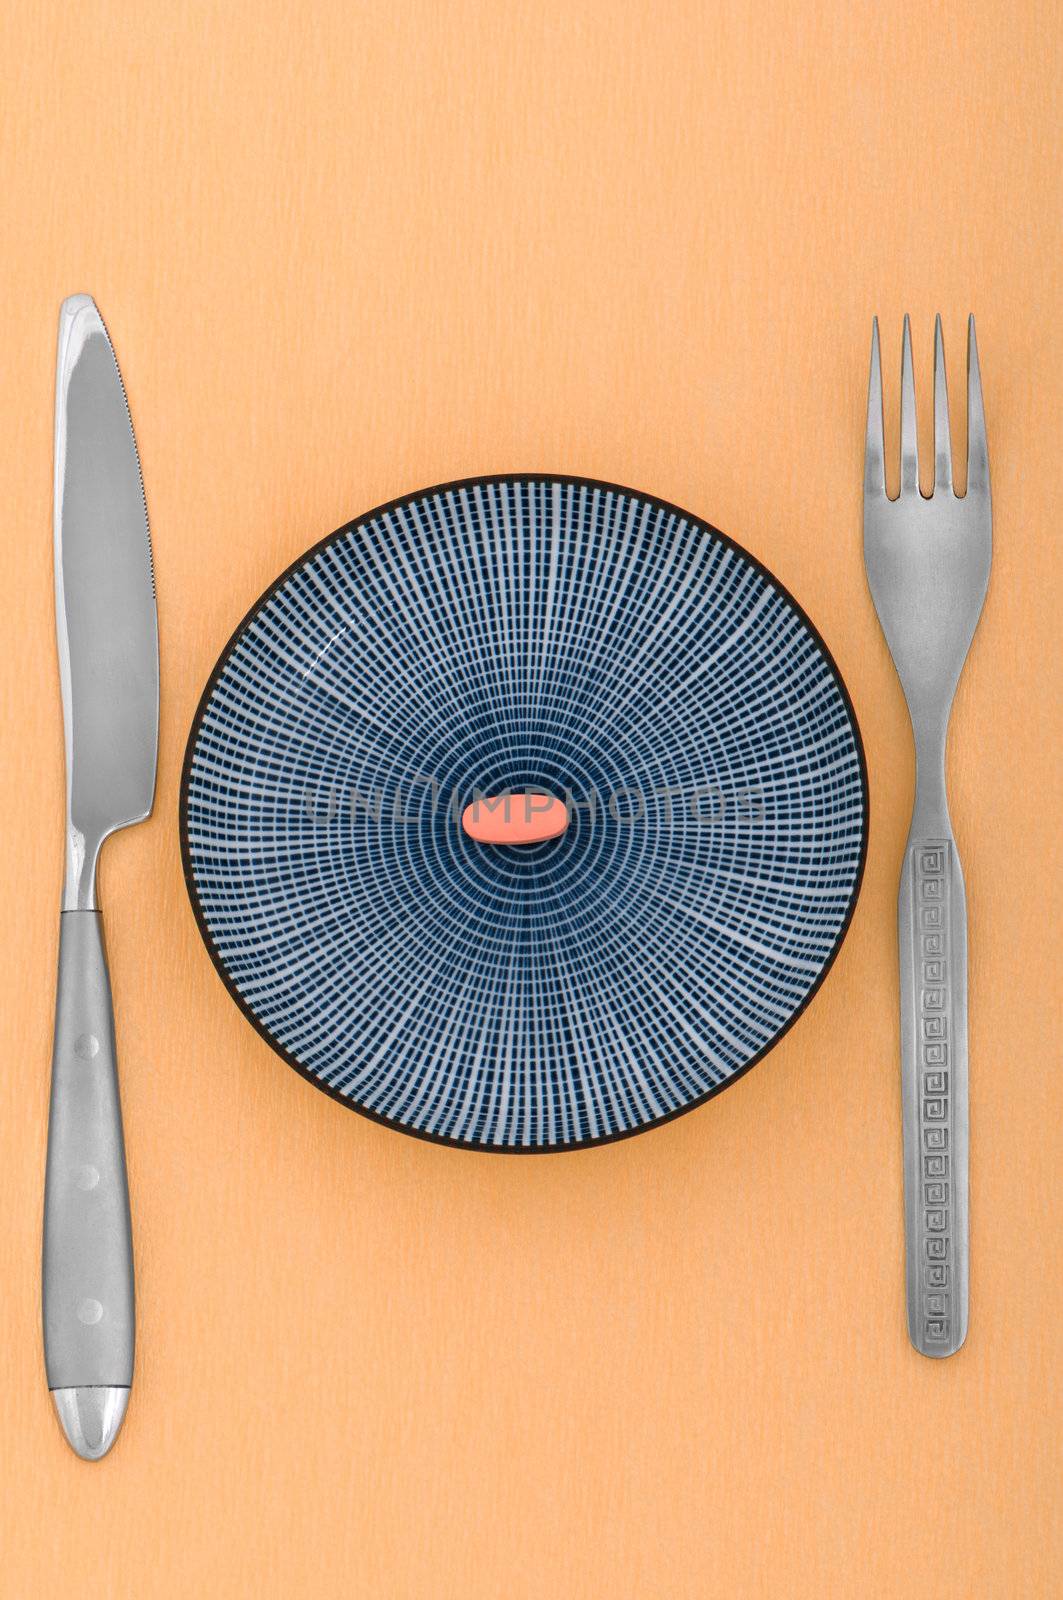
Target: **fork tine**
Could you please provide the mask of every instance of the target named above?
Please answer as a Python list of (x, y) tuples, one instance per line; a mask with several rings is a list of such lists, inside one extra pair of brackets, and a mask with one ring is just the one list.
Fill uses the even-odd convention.
[(968, 450), (967, 493), (974, 489), (981, 492), (989, 491), (988, 451), (974, 316), (970, 314), (968, 324)]
[(865, 455), (865, 495), (884, 496), (885, 490), (883, 417), (883, 403), (878, 319), (876, 315), (873, 321), (868, 398), (867, 427)]
[(918, 491), (919, 475), (916, 406), (909, 316), (904, 316), (902, 350), (900, 448), (901, 452), (901, 493)]
[(946, 371), (941, 318), (938, 313), (935, 324), (934, 410), (935, 469), (935, 490), (949, 490), (952, 486), (952, 461)]

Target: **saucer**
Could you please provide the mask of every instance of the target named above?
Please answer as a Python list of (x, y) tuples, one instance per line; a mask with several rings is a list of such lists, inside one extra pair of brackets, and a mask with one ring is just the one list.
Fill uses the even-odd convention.
[(188, 891), (206, 947), (233, 998), (278, 1055), (339, 1102), (402, 1131), (468, 1149), (536, 1153), (581, 1147), (644, 1131), (706, 1101), (763, 1058), (807, 1007), (832, 965), (853, 913), (867, 849), (867, 779), (852, 702), (823, 640), (799, 604), (755, 558), (700, 518), (632, 489), (572, 478), (517, 476), (467, 480), (407, 495), (336, 530), (297, 561), (255, 603), (223, 651), (203, 694), (189, 738), (181, 787), (181, 839)]

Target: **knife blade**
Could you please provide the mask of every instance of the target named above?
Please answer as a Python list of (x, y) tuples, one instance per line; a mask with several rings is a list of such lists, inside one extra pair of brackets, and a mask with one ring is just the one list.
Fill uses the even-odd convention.
[(110, 834), (151, 814), (157, 761), (159, 674), (156, 603), (149, 531), (138, 455), (122, 380), (106, 328), (91, 296), (77, 295), (65, 300), (60, 311), (56, 385), (54, 511), (56, 621), (66, 752), (66, 867), (61, 914), (42, 1254), (42, 1312), (47, 1379), (65, 1435), (80, 1457), (98, 1460), (111, 1446), (124, 1418), (132, 1378), (135, 1340), (132, 1248), (110, 985), (96, 894), (96, 872), (101, 845)]

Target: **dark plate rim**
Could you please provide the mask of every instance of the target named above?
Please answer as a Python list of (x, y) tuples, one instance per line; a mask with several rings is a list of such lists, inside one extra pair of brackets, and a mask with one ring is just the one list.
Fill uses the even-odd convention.
[[(368, 1120), (427, 1143), (476, 1154), (511, 1156), (537, 1156), (573, 1153), (612, 1144), (647, 1133), (696, 1110), (739, 1081), (777, 1046), (810, 1006), (832, 968), (851, 925), (864, 878), (869, 842), (869, 784), (864, 746), (852, 699), (834, 658), (818, 628), (790, 590), (751, 552), (712, 524), (673, 503), (648, 493), (605, 480), (551, 472), (518, 472), (465, 477), (399, 495), (335, 529), (297, 557), (256, 599), (232, 633), (218, 658), (199, 699), (185, 746), (179, 790), (179, 834), (185, 886), (201, 937), (219, 977), (244, 1016), (276, 1054), (319, 1092)], [(214, 690), (246, 628), (287, 580), (329, 545), (364, 524), (412, 502), (475, 487), (503, 483), (524, 484), (549, 483), (597, 489), (630, 497), (686, 519), (741, 556), (780, 593), (803, 623), (822, 654), (835, 681), (851, 727), (857, 753), (862, 792), (862, 825), (859, 863), (849, 902), (834, 944), (805, 997), (770, 1041), (720, 1083), (690, 1102), (646, 1123), (591, 1139), (548, 1145), (508, 1146), (473, 1142), (417, 1129), (368, 1108), (324, 1082), (295, 1058), (256, 1016), (231, 979), (211, 935), (195, 883), (188, 830), (188, 793), (192, 764), (202, 722)]]

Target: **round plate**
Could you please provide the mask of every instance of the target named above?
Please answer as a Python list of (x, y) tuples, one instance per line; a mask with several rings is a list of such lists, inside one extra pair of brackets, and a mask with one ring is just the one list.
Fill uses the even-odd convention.
[[(398, 500), (333, 533), (293, 565), (255, 605), (228, 644), (205, 689), (188, 741), (180, 799), (186, 882), (203, 937), (223, 980), (250, 1020), (287, 1062), (344, 1103), (406, 1132), (467, 1148), (525, 1152), (585, 1146), (644, 1130), (704, 1101), (764, 1056), (809, 1002), (833, 961), (854, 910), (867, 848), (867, 785), (862, 747), (850, 700), (823, 641), (794, 599), (757, 561), (719, 532), (671, 505), (617, 486), (571, 478), (495, 477), (446, 485)], [(530, 843), (487, 842), (467, 832), (466, 809), (507, 794), (563, 799), (570, 820), (559, 834)]]

